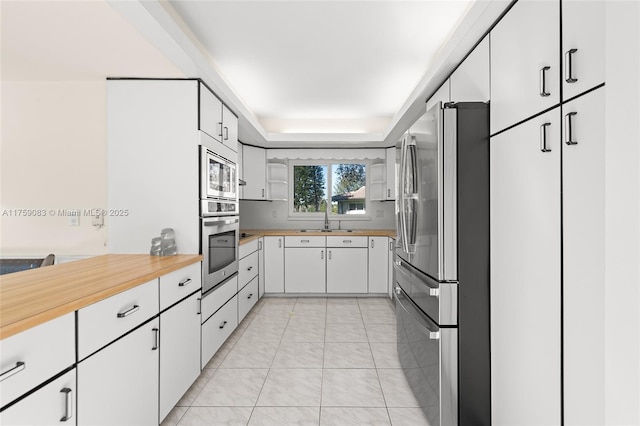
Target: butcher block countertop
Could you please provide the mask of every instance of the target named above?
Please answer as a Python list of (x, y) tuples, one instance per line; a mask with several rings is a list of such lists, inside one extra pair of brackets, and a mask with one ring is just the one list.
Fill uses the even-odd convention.
[(163, 257), (140, 254), (108, 254), (87, 259), (29, 270), (0, 276), (0, 340), (43, 323), (154, 279), (202, 260), (202, 255), (180, 255)]
[(326, 236), (377, 236), (395, 238), (396, 236), (396, 230), (384, 229), (368, 229), (346, 230), (331, 230), (331, 232), (324, 232), (320, 230), (305, 230), (307, 231), (292, 229), (242, 229), (240, 233), (248, 235), (244, 237), (241, 236), (240, 243), (241, 245), (264, 236)]

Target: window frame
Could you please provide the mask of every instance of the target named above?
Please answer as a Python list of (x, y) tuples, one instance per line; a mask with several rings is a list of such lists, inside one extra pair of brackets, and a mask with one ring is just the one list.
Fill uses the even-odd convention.
[[(294, 211), (294, 166), (327, 166), (327, 176), (326, 180), (328, 205), (331, 206), (331, 198), (333, 195), (333, 177), (332, 166), (340, 164), (365, 164), (365, 186), (370, 188), (370, 171), (371, 161), (362, 159), (344, 159), (322, 160), (288, 160), (287, 164), (288, 168), (288, 180), (290, 183), (288, 190), (288, 218), (294, 220), (324, 220), (325, 212), (298, 212)], [(334, 213), (329, 209), (328, 216), (330, 220), (347, 220), (351, 221), (364, 220), (371, 220), (370, 211), (366, 210), (366, 214), (340, 214)], [(370, 191), (365, 190), (365, 209), (370, 208), (371, 204), (370, 195)]]

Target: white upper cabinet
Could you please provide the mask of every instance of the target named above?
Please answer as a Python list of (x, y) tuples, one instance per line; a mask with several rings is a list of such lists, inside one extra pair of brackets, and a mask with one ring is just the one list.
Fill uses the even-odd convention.
[(227, 107), (223, 105), (222, 108), (222, 141), (225, 146), (227, 146), (234, 151), (238, 151), (238, 119)]
[(427, 101), (426, 106), (427, 111), (432, 107), (439, 102), (445, 103), (450, 102), (450, 81), (448, 78), (433, 95)]
[(395, 200), (396, 196), (396, 147), (391, 147), (386, 149), (386, 200)]
[(491, 32), (491, 125), (490, 130), (492, 134), (556, 105), (560, 102), (560, 69), (559, 56), (560, 6), (558, 1), (520, 0), (513, 7)]
[(243, 175), (246, 182), (243, 193), (244, 199), (255, 200), (266, 200), (266, 150), (262, 148), (246, 145), (243, 148)]
[(486, 36), (461, 64), (450, 77), (450, 101), (455, 102), (475, 101), (486, 102), (490, 100), (490, 72), (489, 63), (490, 59), (489, 44), (489, 36)]
[(562, 6), (563, 56), (563, 96), (565, 100), (576, 96), (604, 82), (604, 63), (605, 59), (604, 48), (604, 23), (605, 1), (563, 1)]
[(221, 128), (223, 119), (222, 114), (222, 103), (204, 84), (200, 83), (199, 86), (199, 128), (210, 136), (220, 142), (221, 142), (222, 130)]

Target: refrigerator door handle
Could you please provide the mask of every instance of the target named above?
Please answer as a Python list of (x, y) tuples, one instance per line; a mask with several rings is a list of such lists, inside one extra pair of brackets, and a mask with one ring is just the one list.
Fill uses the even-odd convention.
[(415, 139), (413, 136), (407, 144), (407, 150), (409, 154), (410, 173), (411, 191), (408, 195), (410, 208), (406, 215), (409, 219), (406, 233), (408, 237), (407, 242), (407, 252), (412, 254), (415, 253), (415, 248), (417, 229), (416, 223), (417, 221), (417, 210), (416, 205), (418, 202), (419, 195), (417, 191), (418, 189), (417, 164), (417, 149)]
[(406, 177), (407, 143), (408, 135), (403, 138), (401, 148), (400, 175), (399, 187), (400, 207), (399, 217), (401, 236), (401, 246), (403, 251), (408, 252), (406, 222), (406, 193), (405, 189)]

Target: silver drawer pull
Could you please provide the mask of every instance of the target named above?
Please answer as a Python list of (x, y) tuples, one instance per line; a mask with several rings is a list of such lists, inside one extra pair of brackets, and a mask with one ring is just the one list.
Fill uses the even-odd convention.
[(178, 283), (180, 284), (177, 284), (181, 287), (183, 287), (191, 283), (193, 281), (189, 278), (186, 279)]
[(540, 126), (540, 148), (541, 152), (550, 152), (551, 150), (547, 145), (547, 141), (546, 128), (552, 123), (545, 123)]
[(12, 368), (1, 374), (0, 375), (0, 382), (5, 380), (18, 373), (22, 371), (26, 368), (26, 364), (23, 362), (16, 362), (16, 366)]
[(247, 271), (251, 271), (253, 267), (251, 266), (250, 265), (247, 269)]
[(199, 315), (201, 315), (202, 307), (202, 299), (201, 297), (197, 299), (198, 301), (198, 310), (196, 314)]
[(572, 48), (565, 53), (565, 81), (568, 83), (574, 83), (578, 81), (578, 79), (573, 77), (573, 67), (572, 58), (573, 54), (577, 52), (578, 49)]
[(221, 329), (223, 329), (227, 323), (226, 319), (225, 321), (223, 321), (219, 327)]
[(253, 293), (252, 293), (248, 295), (247, 298), (247, 299), (251, 299), (253, 295)]
[(126, 311), (118, 313), (117, 316), (119, 318), (124, 318), (134, 313), (139, 310), (139, 306), (137, 305), (132, 305), (134, 306), (130, 309)]
[(547, 97), (551, 95), (548, 91), (547, 93), (546, 84), (546, 72), (551, 68), (548, 66), (546, 66), (540, 69), (540, 96), (543, 97)]
[(572, 117), (576, 116), (578, 114), (575, 112), (570, 112), (565, 115), (565, 143), (568, 145), (575, 145), (579, 142), (573, 139), (572, 124)]
[(300, 240), (302, 244), (303, 243), (308, 243), (311, 241), (307, 239), (303, 239), (305, 240)]
[(65, 422), (69, 420), (73, 417), (72, 396), (72, 390), (69, 388), (64, 387), (60, 392), (65, 394), (65, 414), (60, 420), (60, 422)]
[(152, 350), (157, 350), (159, 347), (159, 329), (157, 328), (153, 328), (152, 330), (154, 334), (154, 345), (152, 348)]
[(352, 240), (343, 240), (343, 243), (348, 244), (352, 243)]

